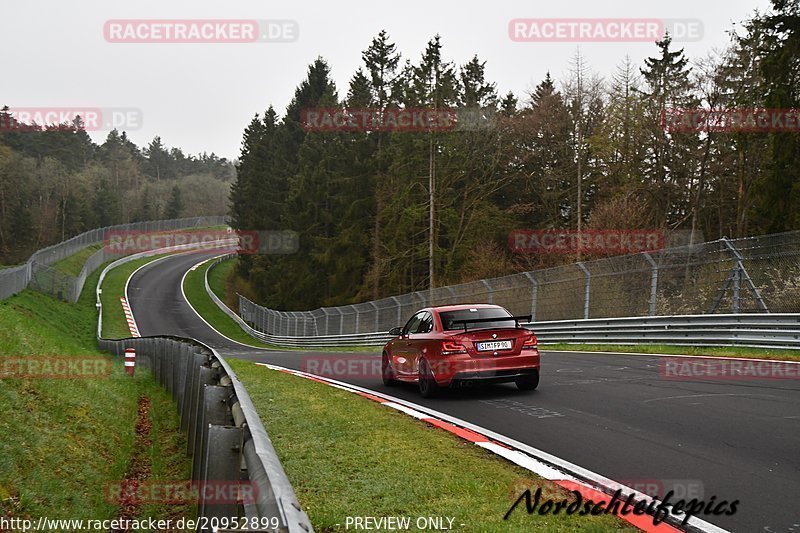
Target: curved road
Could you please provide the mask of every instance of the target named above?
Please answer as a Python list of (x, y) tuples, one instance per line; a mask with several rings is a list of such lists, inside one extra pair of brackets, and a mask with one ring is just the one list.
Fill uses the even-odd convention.
[[(800, 509), (797, 504), (800, 479), (800, 381), (675, 381), (661, 379), (658, 370), (659, 357), (653, 356), (544, 352), (542, 358), (542, 382), (534, 393), (519, 392), (512, 384), (447, 392), (443, 397), (425, 401), (412, 386), (384, 387), (378, 376), (331, 377), (385, 393), (394, 395), (468, 421), (530, 445), (615, 480), (641, 489), (646, 483), (660, 491), (671, 488), (708, 499), (740, 501), (735, 516), (698, 515), (702, 519), (732, 531), (800, 533)], [(128, 297), (142, 335), (172, 334), (196, 338), (216, 348), (224, 355), (304, 370), (302, 360), (311, 355), (317, 359), (378, 358), (379, 354), (364, 353), (276, 351), (242, 347), (217, 334), (195, 315), (183, 298), (179, 284), (185, 272), (206, 257), (186, 253), (158, 261), (138, 271), (130, 282)]]

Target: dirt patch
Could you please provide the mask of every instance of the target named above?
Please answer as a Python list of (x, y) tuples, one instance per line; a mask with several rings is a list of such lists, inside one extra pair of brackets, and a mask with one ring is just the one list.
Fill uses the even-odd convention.
[[(151, 399), (147, 396), (141, 396), (138, 400), (138, 407), (135, 434), (134, 448), (126, 476), (122, 485), (120, 508), (118, 519), (123, 520), (133, 520), (137, 515), (141, 504), (136, 497), (139, 484), (149, 479), (151, 474), (151, 467), (148, 452), (152, 442), (151, 437), (152, 425), (149, 415), (151, 407)], [(128, 529), (116, 529), (113, 533), (128, 533)]]

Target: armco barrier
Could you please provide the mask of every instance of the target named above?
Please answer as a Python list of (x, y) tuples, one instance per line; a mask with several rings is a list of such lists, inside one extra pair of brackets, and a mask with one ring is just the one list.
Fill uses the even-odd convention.
[[(760, 314), (687, 315), (553, 321), (522, 324), (535, 332), (541, 345), (564, 344), (593, 344), (616, 345), (658, 344), (684, 346), (698, 346), (721, 347), (736, 346), (762, 348), (800, 349), (800, 313), (773, 314)], [(215, 265), (232, 256), (224, 256), (215, 260), (206, 272), (206, 291), (215, 303), (238, 323), (243, 330), (256, 339), (279, 346), (316, 348), (321, 347), (380, 346), (392, 338), (388, 333), (380, 332), (322, 336), (280, 336), (266, 334), (256, 330), (224, 304), (211, 290), (208, 281), (208, 273)]]
[(148, 255), (155, 255), (167, 250), (156, 250), (123, 258), (107, 266), (100, 275), (96, 291), (99, 316), (97, 335), (99, 349), (123, 356), (126, 348), (135, 348), (138, 368), (150, 370), (155, 377), (172, 395), (176, 402), (182, 431), (187, 433), (188, 454), (193, 457), (192, 480), (199, 483), (207, 481), (248, 481), (256, 486), (254, 502), (226, 503), (199, 501), (198, 516), (208, 518), (208, 527), (203, 531), (212, 531), (212, 526), (234, 518), (247, 518), (249, 527), (239, 530), (278, 531), (292, 533), (313, 533), (313, 527), (299, 503), (255, 408), (244, 387), (226, 361), (212, 348), (194, 339), (169, 336), (145, 337), (114, 340), (102, 338), (102, 307), (100, 286), (108, 271), (118, 265)]
[(226, 224), (230, 218), (226, 216), (205, 216), (168, 220), (146, 221), (112, 226), (91, 230), (54, 245), (41, 249), (34, 253), (24, 265), (8, 268), (0, 269), (0, 300), (6, 299), (29, 287), (54, 297), (75, 303), (81, 293), (86, 280), (99, 266), (108, 260), (119, 256), (102, 248), (88, 258), (78, 276), (72, 276), (56, 270), (52, 265), (80, 251), (88, 246), (103, 243), (107, 232), (133, 231), (156, 232), (215, 226)]
[(517, 316), (531, 315), (534, 322), (631, 317), (648, 317), (709, 314), (800, 313), (800, 230), (784, 233), (731, 240), (725, 238), (714, 241), (627, 255), (614, 256), (465, 283), (438, 287), (355, 304), (289, 312), (265, 308), (240, 295), (237, 308), (242, 318), (259, 332), (286, 337), (328, 336), (386, 331), (402, 323), (419, 308), (452, 304), (485, 302), (501, 305)]

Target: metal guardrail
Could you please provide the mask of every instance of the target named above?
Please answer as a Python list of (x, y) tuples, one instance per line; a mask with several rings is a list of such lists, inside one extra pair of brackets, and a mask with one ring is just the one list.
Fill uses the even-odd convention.
[(800, 313), (785, 314), (768, 314), (684, 315), (679, 316), (645, 317), (539, 322), (524, 325), (535, 331), (540, 344), (595, 344), (618, 345), (655, 344), (687, 346), (729, 347), (734, 346), (762, 348), (800, 349)]
[(515, 315), (532, 315), (534, 322), (607, 318), (739, 313), (800, 313), (800, 230), (786, 233), (730, 240), (726, 239), (636, 254), (616, 256), (455, 285), (446, 286), (350, 305), (289, 312), (266, 308), (239, 296), (239, 312), (245, 321), (260, 332), (285, 337), (356, 334), (385, 331), (402, 323), (419, 308), (452, 304), (485, 302), (502, 305)]
[(320, 337), (287, 337), (265, 334), (253, 328), (223, 302), (213, 291), (210, 287), (208, 279), (209, 272), (219, 263), (235, 256), (237, 254), (228, 254), (214, 259), (206, 270), (204, 278), (205, 289), (208, 295), (220, 309), (232, 319), (247, 333), (254, 338), (262, 342), (279, 346), (296, 347), (364, 346), (383, 344), (391, 337), (383, 333), (369, 333), (363, 334)]
[[(521, 324), (536, 333), (540, 345), (565, 344), (595, 344), (618, 345), (657, 344), (684, 346), (728, 347), (733, 346), (765, 348), (800, 349), (800, 313), (772, 314), (683, 315), (650, 317), (634, 317), (536, 322)], [(387, 333), (382, 332), (321, 336), (285, 336), (269, 335), (256, 330), (229, 308), (213, 293), (208, 283), (208, 272), (221, 261), (229, 259), (231, 254), (215, 259), (206, 272), (206, 291), (218, 306), (233, 319), (252, 337), (277, 346), (314, 348), (358, 346), (379, 346), (393, 338)]]
[(100, 349), (122, 356), (127, 347), (136, 350), (136, 364), (151, 371), (155, 377), (174, 397), (180, 417), (180, 427), (188, 436), (188, 454), (193, 457), (192, 480), (201, 483), (207, 481), (248, 481), (256, 486), (254, 502), (222, 503), (201, 500), (198, 505), (198, 516), (208, 518), (209, 532), (213, 523), (224, 524), (224, 519), (246, 517), (251, 530), (296, 533), (309, 533), (314, 531), (308, 517), (301, 507), (277, 456), (271, 441), (245, 388), (223, 357), (212, 348), (194, 339), (169, 336), (111, 339), (102, 339), (102, 317), (101, 284), (109, 270), (120, 264), (148, 255), (155, 255), (166, 250), (156, 250), (126, 257), (107, 266), (101, 274), (96, 290), (98, 321), (97, 341)]
[(149, 232), (157, 232), (222, 225), (228, 222), (229, 216), (202, 216), (168, 220), (146, 221), (112, 226), (90, 230), (62, 242), (34, 252), (24, 265), (8, 268), (0, 269), (0, 300), (6, 299), (29, 287), (54, 297), (74, 303), (79, 297), (87, 278), (105, 262), (120, 255), (102, 248), (88, 258), (78, 276), (72, 276), (59, 271), (51, 266), (91, 245), (102, 243), (108, 232), (134, 231)]

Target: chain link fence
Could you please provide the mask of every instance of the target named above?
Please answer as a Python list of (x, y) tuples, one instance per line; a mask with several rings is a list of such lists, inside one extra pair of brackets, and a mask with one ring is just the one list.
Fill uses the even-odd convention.
[(732, 240), (726, 239), (644, 253), (612, 257), (401, 295), (359, 304), (298, 312), (285, 312), (267, 309), (239, 295), (240, 316), (255, 329), (263, 333), (280, 336), (322, 336), (382, 332), (403, 324), (415, 311), (428, 306), (474, 303), (494, 303), (505, 307), (514, 315), (532, 315), (534, 321), (724, 313), (800, 313), (800, 230), (786, 233)]
[(54, 265), (91, 245), (104, 244), (104, 239), (108, 232), (134, 231), (151, 233), (226, 225), (230, 219), (226, 216), (205, 216), (169, 220), (146, 221), (112, 226), (91, 230), (57, 244), (35, 252), (24, 265), (0, 270), (0, 300), (5, 299), (29, 287), (54, 297), (74, 303), (79, 298), (87, 277), (99, 268), (104, 262), (120, 257), (120, 253), (103, 246), (88, 258), (77, 277), (60, 271)]

